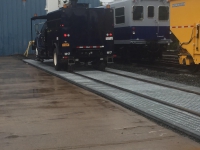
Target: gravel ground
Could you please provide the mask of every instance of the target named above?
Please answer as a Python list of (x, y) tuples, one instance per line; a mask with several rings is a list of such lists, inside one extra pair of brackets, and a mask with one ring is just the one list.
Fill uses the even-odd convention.
[(113, 64), (109, 64), (108, 67), (115, 69), (127, 71), (143, 75), (147, 75), (148, 76), (157, 78), (166, 80), (175, 82), (184, 84), (193, 86), (200, 87), (200, 75), (198, 74), (190, 74), (189, 72), (186, 74), (176, 74), (165, 72), (160, 72), (155, 70), (142, 67), (138, 67), (137, 65), (133, 64), (120, 64), (117, 63)]
[[(176, 74), (165, 72), (160, 72), (156, 70), (146, 68), (142, 67), (139, 67), (135, 64), (125, 64), (127, 63), (122, 64), (118, 63), (113, 63), (115, 64), (109, 64), (108, 67), (115, 69), (127, 71), (143, 75), (147, 75), (148, 76), (157, 78), (166, 80), (175, 82), (184, 84), (193, 86), (200, 87), (200, 74), (190, 74), (189, 72), (184, 74)], [(35, 57), (34, 55), (30, 55), (27, 57), (22, 56), (24, 55), (14, 55), (15, 58), (20, 59), (35, 59)]]

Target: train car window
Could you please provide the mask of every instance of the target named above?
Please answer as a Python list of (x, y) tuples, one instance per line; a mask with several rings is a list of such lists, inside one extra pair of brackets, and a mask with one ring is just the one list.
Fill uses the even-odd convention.
[(142, 20), (143, 18), (143, 6), (133, 6), (133, 20)]
[(115, 11), (115, 23), (118, 24), (125, 23), (125, 18), (124, 11), (124, 7), (120, 7), (122, 8), (116, 8)]
[(148, 6), (148, 16), (149, 18), (153, 18), (154, 16), (154, 6)]
[(169, 18), (169, 7), (167, 6), (160, 6), (159, 8), (159, 12), (158, 16), (159, 14), (158, 19), (161, 20), (168, 20)]

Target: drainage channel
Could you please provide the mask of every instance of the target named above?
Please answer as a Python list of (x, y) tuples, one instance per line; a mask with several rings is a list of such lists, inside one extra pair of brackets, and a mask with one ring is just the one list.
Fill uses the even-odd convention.
[[(143, 114), (156, 120), (166, 124), (176, 129), (186, 133), (198, 139), (200, 139), (200, 117), (186, 112), (179, 109), (168, 106), (165, 105), (148, 99), (149, 98), (142, 97), (124, 90), (122, 90), (116, 87), (101, 83), (90, 78), (78, 75), (79, 74), (84, 72), (79, 72), (75, 74), (69, 73), (62, 71), (58, 72), (54, 70), (54, 68), (33, 60), (23, 60), (26, 62), (34, 66), (61, 78), (78, 86), (95, 93), (106, 98), (118, 103), (123, 106)], [(88, 71), (87, 73), (90, 74), (95, 72)], [(99, 74), (99, 72), (96, 73)]]

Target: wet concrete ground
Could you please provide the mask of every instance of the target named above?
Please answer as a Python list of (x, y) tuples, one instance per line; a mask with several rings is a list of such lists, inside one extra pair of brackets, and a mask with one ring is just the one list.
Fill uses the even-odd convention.
[(163, 127), (137, 114), (111, 102), (103, 98), (71, 84), (56, 77), (46, 73), (31, 66), (14, 57), (0, 57), (0, 144), (1, 150), (81, 150), (86, 150), (90, 149), (95, 150), (200, 150), (200, 144)]

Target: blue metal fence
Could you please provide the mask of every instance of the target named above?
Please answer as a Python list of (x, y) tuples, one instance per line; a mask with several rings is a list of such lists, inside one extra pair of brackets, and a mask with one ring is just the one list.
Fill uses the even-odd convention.
[[(30, 18), (34, 16), (34, 14), (41, 15), (47, 14), (46, 13), (45, 8), (46, 4), (46, 0), (1, 0), (0, 11), (0, 56), (12, 55), (17, 54), (23, 54), (27, 47), (31, 37), (31, 29), (30, 31), (31, 23)], [(91, 7), (95, 7), (99, 6), (100, 2), (99, 0), (79, 0), (79, 3), (89, 3)]]
[(38, 15), (43, 15), (46, 13), (44, 9), (46, 5), (46, 0), (28, 0), (24, 1), (20, 0), (1, 0), (0, 13), (0, 56), (17, 54), (21, 54), (25, 51), (26, 47), (27, 49), (28, 41), (30, 41), (30, 18), (34, 16), (35, 12)]

